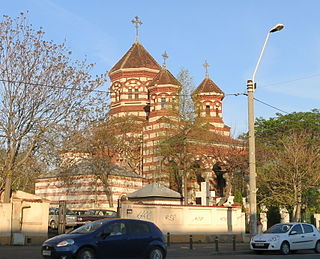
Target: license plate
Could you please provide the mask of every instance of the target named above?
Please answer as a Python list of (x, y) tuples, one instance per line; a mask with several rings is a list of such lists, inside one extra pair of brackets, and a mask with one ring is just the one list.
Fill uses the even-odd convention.
[(258, 247), (264, 247), (264, 243), (255, 243), (255, 246)]
[(49, 250), (43, 250), (42, 253), (42, 255), (47, 256), (51, 256), (51, 251)]

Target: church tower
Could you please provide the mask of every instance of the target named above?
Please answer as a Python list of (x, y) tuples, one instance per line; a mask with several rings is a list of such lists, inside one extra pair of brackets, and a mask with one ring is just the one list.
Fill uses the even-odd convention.
[(160, 71), (156, 76), (150, 83), (148, 88), (150, 96), (150, 108), (149, 121), (152, 122), (164, 117), (176, 120), (179, 113), (179, 95), (181, 88), (181, 84), (170, 72), (166, 67), (166, 60), (168, 57), (166, 51), (163, 55), (164, 61), (163, 65)]
[(225, 136), (230, 136), (230, 127), (224, 124), (222, 114), (222, 101), (224, 97), (223, 91), (209, 78), (208, 69), (209, 65), (206, 61), (203, 66), (204, 66), (206, 70), (206, 74), (205, 78), (192, 94), (192, 98), (195, 106), (196, 118), (199, 122), (208, 123), (210, 126), (209, 130)]
[(109, 76), (111, 81), (111, 103), (109, 115), (112, 117), (121, 117), (131, 115), (139, 117), (146, 120), (148, 115), (149, 98), (148, 85), (159, 72), (161, 67), (148, 52), (139, 42), (138, 37), (138, 31), (139, 27), (142, 23), (137, 16), (132, 22), (136, 28), (136, 40), (132, 46), (127, 52), (113, 67), (109, 72)]
[(149, 85), (150, 101), (150, 112), (146, 126), (143, 132), (143, 141), (144, 145), (143, 152), (143, 175), (147, 181), (160, 181), (165, 184), (168, 184), (167, 176), (162, 175), (162, 161), (158, 151), (161, 138), (173, 132), (179, 121), (179, 96), (181, 89), (181, 84), (170, 72), (166, 67), (166, 60), (168, 57), (166, 51), (163, 55), (164, 61), (162, 68)]

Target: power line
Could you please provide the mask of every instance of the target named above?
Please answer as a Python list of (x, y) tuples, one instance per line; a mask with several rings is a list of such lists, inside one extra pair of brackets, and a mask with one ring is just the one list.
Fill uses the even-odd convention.
[[(69, 90), (73, 90), (89, 92), (106, 93), (106, 94), (117, 93), (114, 91), (94, 90), (89, 90), (78, 88), (72, 88), (60, 86), (52, 85), (37, 83), (27, 82), (11, 80), (0, 79), (0, 82), (15, 83), (23, 84), (27, 84), (31, 85), (48, 87), (53, 88), (64, 89)], [(253, 99), (265, 105), (284, 113), (288, 114), (288, 112), (282, 110), (274, 106), (260, 100), (256, 98)], [(234, 93), (230, 94), (225, 94), (225, 96), (235, 96), (248, 95), (245, 93)], [(178, 94), (176, 95), (172, 95), (175, 96), (193, 96), (190, 94)], [(301, 79), (296, 79), (299, 80)]]
[(315, 77), (319, 77), (320, 75), (320, 74), (315, 74), (311, 75), (303, 77), (290, 80), (279, 82), (263, 85), (259, 85), (259, 88), (264, 88), (268, 87), (282, 84), (286, 84), (294, 82), (303, 80)]
[(98, 90), (89, 90), (78, 88), (65, 87), (61, 86), (51, 85), (39, 83), (35, 83), (29, 82), (20, 81), (10, 80), (0, 79), (0, 82), (14, 83), (17, 84), (27, 84), (37, 86), (42, 86), (52, 88), (62, 89), (71, 90), (81, 91), (88, 92), (95, 92), (104, 93), (108, 93), (108, 91)]
[[(288, 113), (288, 112), (281, 110), (281, 109), (267, 103), (256, 98), (253, 99), (263, 104), (279, 111), (283, 113), (289, 114)], [(238, 96), (243, 95), (247, 96), (247, 93), (237, 93), (235, 94), (227, 94), (229, 95)]]
[(253, 99), (265, 105), (277, 110), (283, 113), (289, 114), (288, 113), (288, 112), (282, 110), (276, 107), (271, 105), (256, 98)]
[[(118, 93), (117, 91), (113, 91), (97, 90), (89, 90), (78, 88), (73, 88), (61, 86), (44, 84), (40, 83), (36, 83), (20, 81), (12, 80), (0, 79), (0, 82), (14, 83), (19, 84), (27, 84), (37, 86), (41, 86), (53, 88), (70, 90), (74, 90), (88, 92), (94, 92), (111, 94), (114, 93)], [(192, 94), (174, 94), (176, 95), (171, 95), (174, 96), (192, 96)], [(234, 96), (243, 95), (243, 93), (237, 93), (235, 94), (225, 94), (225, 96), (234, 95)], [(120, 92), (120, 94), (124, 94), (122, 93)]]

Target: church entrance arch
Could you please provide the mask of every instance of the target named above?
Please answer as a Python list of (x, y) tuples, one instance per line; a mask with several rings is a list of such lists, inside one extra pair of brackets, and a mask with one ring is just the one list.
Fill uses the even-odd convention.
[(218, 162), (214, 164), (212, 169), (214, 172), (216, 176), (216, 181), (215, 188), (216, 186), (217, 195), (221, 197), (224, 197), (224, 191), (226, 187), (226, 179), (224, 178), (224, 174), (225, 172), (222, 167), (222, 163), (220, 162)]

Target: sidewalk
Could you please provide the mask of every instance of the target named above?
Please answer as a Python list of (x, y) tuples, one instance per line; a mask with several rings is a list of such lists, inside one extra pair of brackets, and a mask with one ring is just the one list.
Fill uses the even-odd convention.
[[(234, 252), (232, 243), (219, 243), (219, 249), (218, 253), (215, 249), (215, 243), (193, 243), (193, 249), (191, 250), (188, 243), (183, 244), (171, 244), (168, 248), (168, 253), (167, 255), (168, 259), (173, 258), (181, 258), (179, 257), (194, 258), (205, 257), (210, 256), (246, 254), (253, 254), (249, 247), (248, 243), (236, 243), (236, 249)], [(40, 252), (41, 250), (41, 246), (0, 246), (0, 259), (19, 259), (23, 258), (32, 259), (41, 259), (42, 257)]]
[(168, 248), (168, 258), (175, 257), (192, 257), (196, 258), (196, 256), (215, 255), (225, 255), (248, 254), (253, 254), (253, 252), (251, 251), (248, 243), (236, 243), (235, 251), (232, 243), (219, 243), (218, 247), (218, 251), (216, 251), (216, 247), (215, 243), (194, 243), (191, 250), (189, 244), (185, 243), (186, 244), (171, 244)]

